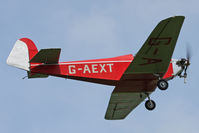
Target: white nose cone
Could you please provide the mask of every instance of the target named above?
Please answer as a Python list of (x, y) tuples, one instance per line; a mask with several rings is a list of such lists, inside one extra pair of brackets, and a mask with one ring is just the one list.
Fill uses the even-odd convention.
[(29, 54), (27, 45), (22, 41), (18, 40), (17, 40), (10, 54), (7, 59), (7, 64), (11, 66), (13, 66), (27, 71), (31, 70), (29, 68), (30, 65), (29, 64)]
[(178, 60), (176, 59), (172, 59), (173, 73), (174, 76), (176, 76), (183, 71), (182, 67), (178, 65), (177, 64)]

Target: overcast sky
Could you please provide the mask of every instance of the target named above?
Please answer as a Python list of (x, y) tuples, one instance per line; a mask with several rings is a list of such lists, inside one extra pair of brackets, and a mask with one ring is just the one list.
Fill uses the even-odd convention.
[[(199, 22), (199, 11), (198, 7), (199, 3), (197, 0), (115, 0), (102, 0), (98, 1), (88, 0), (31, 0), (1, 0), (0, 9), (0, 35), (1, 47), (0, 52), (1, 56), (0, 73), (1, 88), (0, 89), (0, 133), (78, 133), (82, 132), (89, 133), (106, 133), (110, 132), (119, 133), (161, 133), (167, 133), (171, 132), (178, 133), (198, 133), (199, 109), (199, 103), (198, 96), (199, 92), (198, 81), (198, 74), (199, 40), (198, 26)], [(38, 49), (45, 48), (62, 48), (60, 61), (66, 61), (92, 59), (111, 57), (127, 54), (135, 54), (139, 49), (158, 22), (168, 17), (182, 14), (186, 17), (174, 53), (173, 58), (181, 58), (186, 56), (186, 43), (192, 47), (193, 56), (188, 75), (188, 83), (184, 84), (182, 79), (177, 78), (169, 82), (169, 89), (165, 91), (156, 90), (150, 97), (156, 102), (156, 109), (151, 112), (147, 111), (142, 102), (125, 120), (119, 121), (106, 121), (104, 117), (108, 104), (111, 93), (114, 87), (52, 77), (44, 79), (21, 80), (26, 74), (26, 72), (6, 65), (6, 60), (16, 40), (23, 37), (31, 38), (36, 44)]]

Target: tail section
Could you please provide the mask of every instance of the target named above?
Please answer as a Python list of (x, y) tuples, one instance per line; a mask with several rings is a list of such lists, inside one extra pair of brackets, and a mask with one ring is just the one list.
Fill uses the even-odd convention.
[[(7, 63), (8, 65), (16, 67), (20, 69), (26, 70), (28, 73), (28, 78), (45, 78), (49, 76), (41, 73), (33, 73), (32, 70), (34, 68), (30, 65), (35, 63), (38, 64), (56, 64), (59, 62), (59, 58), (61, 50), (60, 48), (41, 49), (39, 52), (33, 41), (27, 38), (22, 38), (18, 40), (17, 40), (10, 54), (7, 59)], [(33, 67), (35, 68), (37, 67), (35, 66)]]
[(27, 38), (22, 38), (18, 40), (17, 40), (10, 54), (7, 59), (7, 64), (11, 66), (12, 66), (28, 71), (30, 71), (30, 65), (29, 61), (38, 53), (38, 50), (33, 41)]

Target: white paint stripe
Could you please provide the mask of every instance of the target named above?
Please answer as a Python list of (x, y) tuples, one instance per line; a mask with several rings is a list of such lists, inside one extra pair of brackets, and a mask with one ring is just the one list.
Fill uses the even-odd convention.
[(70, 62), (72, 63), (67, 62), (63, 62), (56, 64), (31, 64), (31, 66), (35, 66), (46, 65), (66, 65), (79, 64), (85, 64), (98, 63), (111, 63), (124, 62), (132, 62), (132, 60), (121, 60), (117, 61), (103, 61), (89, 62)]
[(78, 70), (82, 70), (82, 68), (78, 68)]
[(125, 60), (123, 61), (103, 61), (89, 62), (77, 62), (71, 63), (65, 62), (59, 63), (60, 65), (69, 64), (85, 64), (98, 63), (104, 63), (117, 62), (131, 62), (133, 60)]

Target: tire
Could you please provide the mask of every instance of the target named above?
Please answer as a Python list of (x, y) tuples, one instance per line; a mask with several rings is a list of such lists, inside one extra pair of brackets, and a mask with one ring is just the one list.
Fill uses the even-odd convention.
[(168, 87), (168, 82), (164, 80), (159, 80), (157, 83), (158, 88), (161, 90), (166, 90)]
[(145, 106), (147, 110), (151, 111), (155, 109), (156, 105), (154, 101), (152, 100), (148, 100), (145, 102)]

